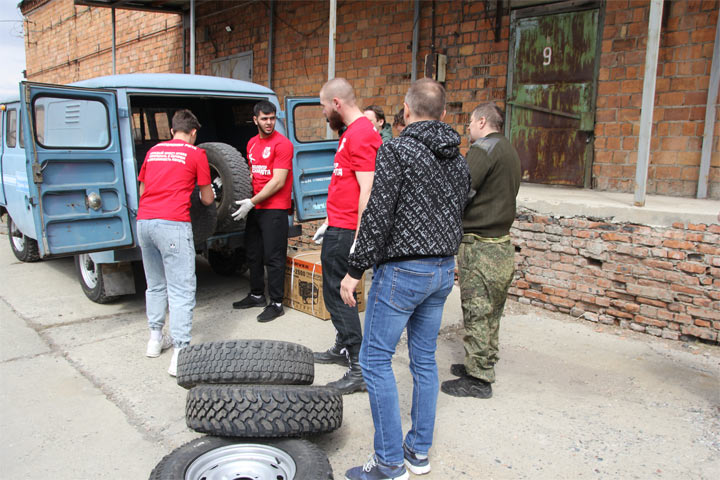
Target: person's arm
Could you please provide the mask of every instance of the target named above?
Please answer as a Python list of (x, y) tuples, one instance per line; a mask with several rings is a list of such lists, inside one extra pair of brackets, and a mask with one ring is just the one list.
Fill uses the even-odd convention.
[(211, 185), (210, 184), (206, 185), (199, 185), (201, 203), (206, 206), (210, 205), (214, 202), (215, 196)]
[(355, 238), (357, 238), (362, 217), (367, 205), (372, 187), (375, 173), (374, 171), (364, 172), (359, 172), (354, 172), (360, 189), (358, 203), (358, 220)]
[(468, 164), (471, 177), (471, 190), (478, 191), (482, 188), (483, 183), (490, 172), (491, 166), (491, 162), (490, 158), (485, 150), (477, 146), (471, 146), (465, 158)]
[(287, 179), (289, 170), (287, 169), (273, 169), (273, 175), (270, 181), (268, 181), (258, 193), (250, 199), (255, 206), (263, 202), (271, 197), (283, 188)]
[(142, 197), (145, 187), (144, 181), (143, 183), (142, 180), (139, 184), (139, 196)]

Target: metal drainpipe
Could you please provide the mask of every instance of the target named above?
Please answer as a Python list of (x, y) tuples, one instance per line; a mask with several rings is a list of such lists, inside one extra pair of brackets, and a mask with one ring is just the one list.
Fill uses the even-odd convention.
[(412, 57), (411, 78), (411, 82), (416, 81), (417, 77), (417, 59), (418, 49), (419, 27), (419, 22), (420, 0), (415, 0), (414, 5), (413, 35), (412, 38)]
[(195, 0), (190, 0), (190, 58), (190, 74), (195, 75)]
[(711, 160), (712, 146), (714, 142), (714, 129), (716, 114), (716, 103), (718, 95), (718, 89), (720, 86), (720, 16), (718, 16), (711, 71), (706, 108), (705, 122), (701, 158), (698, 181), (697, 198), (702, 199), (707, 197), (708, 179)]
[(269, 33), (268, 56), (268, 88), (272, 89), (273, 62), (274, 38), (274, 22), (275, 4), (275, 0), (270, 0), (270, 18)]
[[(336, 0), (330, 0), (329, 29), (329, 38), (328, 61), (328, 80), (335, 78), (335, 46), (336, 34), (337, 12), (337, 4)], [(326, 126), (326, 139), (332, 139), (332, 131), (328, 123)]]
[(644, 77), (637, 162), (634, 198), (634, 205), (642, 207), (645, 203), (651, 138), (656, 80), (658, 55), (663, 4), (663, 0), (651, 0)]
[(116, 73), (116, 14), (114, 6), (111, 10), (112, 34), (112, 74), (115, 75)]

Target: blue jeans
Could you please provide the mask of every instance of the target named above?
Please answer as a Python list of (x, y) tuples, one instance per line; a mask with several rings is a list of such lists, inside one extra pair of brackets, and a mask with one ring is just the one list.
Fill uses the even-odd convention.
[(137, 221), (138, 238), (142, 253), (143, 263), (147, 285), (146, 296), (146, 311), (150, 330), (162, 329), (165, 322), (166, 311), (169, 307), (170, 332), (176, 348), (182, 348), (190, 343), (193, 312), (195, 304), (196, 281), (195, 272), (195, 251), (191, 223), (158, 219)]
[(364, 335), (359, 360), (367, 387), (375, 430), (374, 441), (375, 454), (381, 462), (387, 465), (401, 465), (403, 461), (403, 437), (397, 388), (392, 366), (392, 357), (403, 330), (407, 327), (408, 347), (413, 384), (411, 416), (412, 425), (405, 439), (407, 446), (416, 453), (427, 454), (432, 444), (438, 388), (438, 376), (435, 354), (444, 305), (454, 283), (454, 257), (433, 257), (423, 259), (384, 263), (376, 269), (368, 296)]

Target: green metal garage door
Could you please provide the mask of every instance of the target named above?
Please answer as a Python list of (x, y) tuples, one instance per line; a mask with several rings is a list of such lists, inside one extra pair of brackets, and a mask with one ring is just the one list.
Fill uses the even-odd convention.
[(510, 68), (508, 81), (507, 122), (508, 133), (521, 158), (523, 182), (580, 186), (589, 186), (593, 149), (593, 136), (598, 47), (598, 27), (599, 9), (554, 13), (536, 7), (529, 12), (514, 11), (511, 18)]

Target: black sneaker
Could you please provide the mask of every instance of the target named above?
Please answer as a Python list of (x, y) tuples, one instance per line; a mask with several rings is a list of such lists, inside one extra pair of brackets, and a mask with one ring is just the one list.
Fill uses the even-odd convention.
[(343, 366), (349, 366), (349, 361), (347, 356), (345, 347), (337, 343), (325, 352), (314, 352), (313, 355), (315, 363), (328, 364), (335, 364)]
[(484, 399), (492, 398), (492, 388), (491, 383), (467, 375), (456, 379), (442, 382), (441, 387), (442, 392), (455, 397), (472, 397)]
[(256, 307), (265, 307), (267, 303), (266, 299), (264, 295), (257, 296), (252, 294), (248, 294), (248, 296), (241, 300), (233, 303), (232, 305), (234, 309), (244, 309)]
[(427, 455), (424, 456), (424, 458), (418, 458), (418, 455), (407, 447), (405, 443), (403, 443), (404, 459), (405, 466), (415, 475), (420, 475), (428, 473), (432, 470)]
[(262, 313), (257, 316), (257, 320), (262, 323), (269, 322), (285, 314), (282, 304), (271, 303), (265, 307)]

